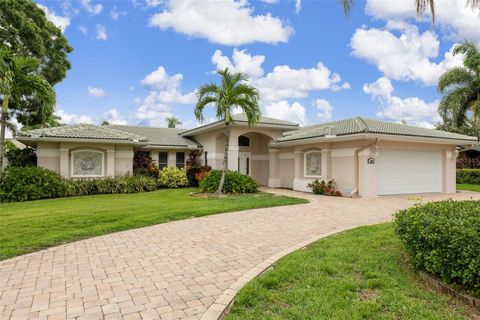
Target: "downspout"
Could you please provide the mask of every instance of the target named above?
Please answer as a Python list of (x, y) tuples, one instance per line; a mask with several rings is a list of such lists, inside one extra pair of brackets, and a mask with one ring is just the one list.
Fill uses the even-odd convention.
[(376, 138), (375, 141), (365, 146), (360, 147), (355, 150), (354, 154), (354, 158), (355, 184), (355, 188), (351, 193), (351, 197), (358, 197), (359, 189), (359, 153), (369, 148), (374, 145), (378, 144), (379, 140), (380, 139)]

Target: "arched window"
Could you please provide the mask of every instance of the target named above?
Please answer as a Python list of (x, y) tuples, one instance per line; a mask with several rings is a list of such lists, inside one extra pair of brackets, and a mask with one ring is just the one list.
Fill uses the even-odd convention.
[(71, 152), (71, 177), (104, 177), (104, 152), (96, 150), (77, 150)]
[(247, 137), (243, 135), (242, 135), (238, 137), (238, 146), (241, 147), (249, 147), (250, 145), (250, 139)]
[(304, 176), (306, 177), (319, 178), (322, 176), (321, 168), (322, 160), (322, 154), (320, 150), (313, 150), (315, 151), (311, 151), (305, 152), (304, 157)]

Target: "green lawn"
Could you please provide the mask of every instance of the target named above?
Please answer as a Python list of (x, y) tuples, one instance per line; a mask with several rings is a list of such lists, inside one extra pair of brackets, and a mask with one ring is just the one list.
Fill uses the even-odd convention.
[(359, 228), (323, 239), (303, 250), (299, 250), (278, 261), (271, 270), (256, 278), (240, 291), (230, 312), (225, 319), (340, 319), (466, 319), (474, 313), (471, 309), (461, 306), (445, 296), (426, 289), (408, 262), (401, 245), (394, 234), (391, 223)]
[(466, 184), (457, 184), (457, 190), (466, 190), (471, 191), (480, 192), (480, 185)]
[(225, 212), (283, 205), (305, 203), (306, 200), (296, 198), (275, 196), (264, 193), (234, 196), (223, 198), (199, 198), (188, 196), (195, 189), (171, 189), (145, 193), (114, 195), (103, 195), (43, 200), (19, 203), (0, 204), (0, 260), (71, 241), (118, 231), (183, 219)]

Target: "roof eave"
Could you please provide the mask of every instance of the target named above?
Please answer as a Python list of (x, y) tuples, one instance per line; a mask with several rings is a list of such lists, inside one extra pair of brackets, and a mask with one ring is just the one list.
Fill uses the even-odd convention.
[(21, 142), (25, 143), (30, 142), (66, 142), (89, 143), (93, 144), (102, 143), (121, 144), (130, 145), (148, 145), (148, 142), (139, 141), (125, 140), (110, 139), (88, 138), (71, 138), (49, 137), (33, 137), (17, 136), (16, 139)]
[[(218, 121), (213, 123), (179, 133), (181, 137), (190, 136), (207, 132), (215, 130), (221, 128), (225, 125), (225, 121)], [(294, 126), (286, 125), (271, 124), (263, 123), (257, 123), (251, 127), (254, 128), (264, 128), (284, 130), (289, 130), (289, 131), (298, 129), (299, 127), (298, 125)], [(249, 127), (248, 122), (240, 121), (231, 122), (233, 126)]]

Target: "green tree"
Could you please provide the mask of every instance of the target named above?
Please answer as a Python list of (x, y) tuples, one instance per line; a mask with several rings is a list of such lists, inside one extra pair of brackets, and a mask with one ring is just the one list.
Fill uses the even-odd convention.
[(223, 167), (222, 173), (217, 192), (221, 194), (225, 179), (225, 173), (228, 167), (228, 154), (231, 129), (231, 125), (233, 122), (232, 112), (233, 108), (239, 108), (245, 113), (249, 126), (253, 125), (260, 119), (260, 111), (258, 103), (259, 97), (259, 93), (257, 89), (247, 83), (248, 79), (247, 75), (243, 73), (234, 73), (227, 68), (218, 72), (221, 78), (221, 86), (214, 83), (205, 84), (200, 87), (197, 93), (198, 100), (194, 112), (196, 119), (201, 122), (205, 121), (203, 114), (204, 108), (209, 105), (213, 105), (215, 109), (217, 119), (225, 121), (225, 130), (226, 140), (224, 152)]
[(165, 119), (167, 123), (169, 129), (170, 128), (176, 128), (177, 125), (181, 125), (183, 123), (175, 117), (173, 116), (170, 117), (168, 117)]
[(10, 100), (16, 101), (34, 99), (41, 102), (41, 109), (46, 114), (52, 113), (54, 108), (56, 99), (54, 90), (50, 83), (39, 73), (40, 62), (36, 58), (14, 56), (8, 49), (0, 49), (0, 94), (3, 100), (2, 105), (0, 125), (0, 168), (3, 168), (3, 162), (4, 152), (3, 148), (5, 139), (5, 132), (7, 121)]
[[(67, 55), (73, 50), (59, 28), (49, 21), (41, 8), (31, 0), (0, 0), (0, 48), (9, 48), (14, 55), (37, 58), (40, 62), (39, 67), (39, 72), (52, 86), (62, 81), (71, 66)], [(43, 107), (43, 102), (33, 96), (30, 100), (19, 100), (11, 99), (9, 103), (11, 112), (15, 114), (18, 122), (27, 127), (49, 126), (58, 125), (58, 119), (53, 116), (54, 108), (48, 115)]]
[(472, 42), (465, 42), (456, 46), (453, 51), (454, 55), (461, 53), (464, 55), (463, 67), (455, 67), (448, 70), (440, 77), (437, 88), (443, 95), (439, 105), (439, 112), (445, 123), (451, 123), (458, 128), (461, 128), (468, 124), (468, 116), (470, 112), (473, 114), (472, 120), (475, 125), (479, 125), (480, 115), (480, 51), (476, 44)]

